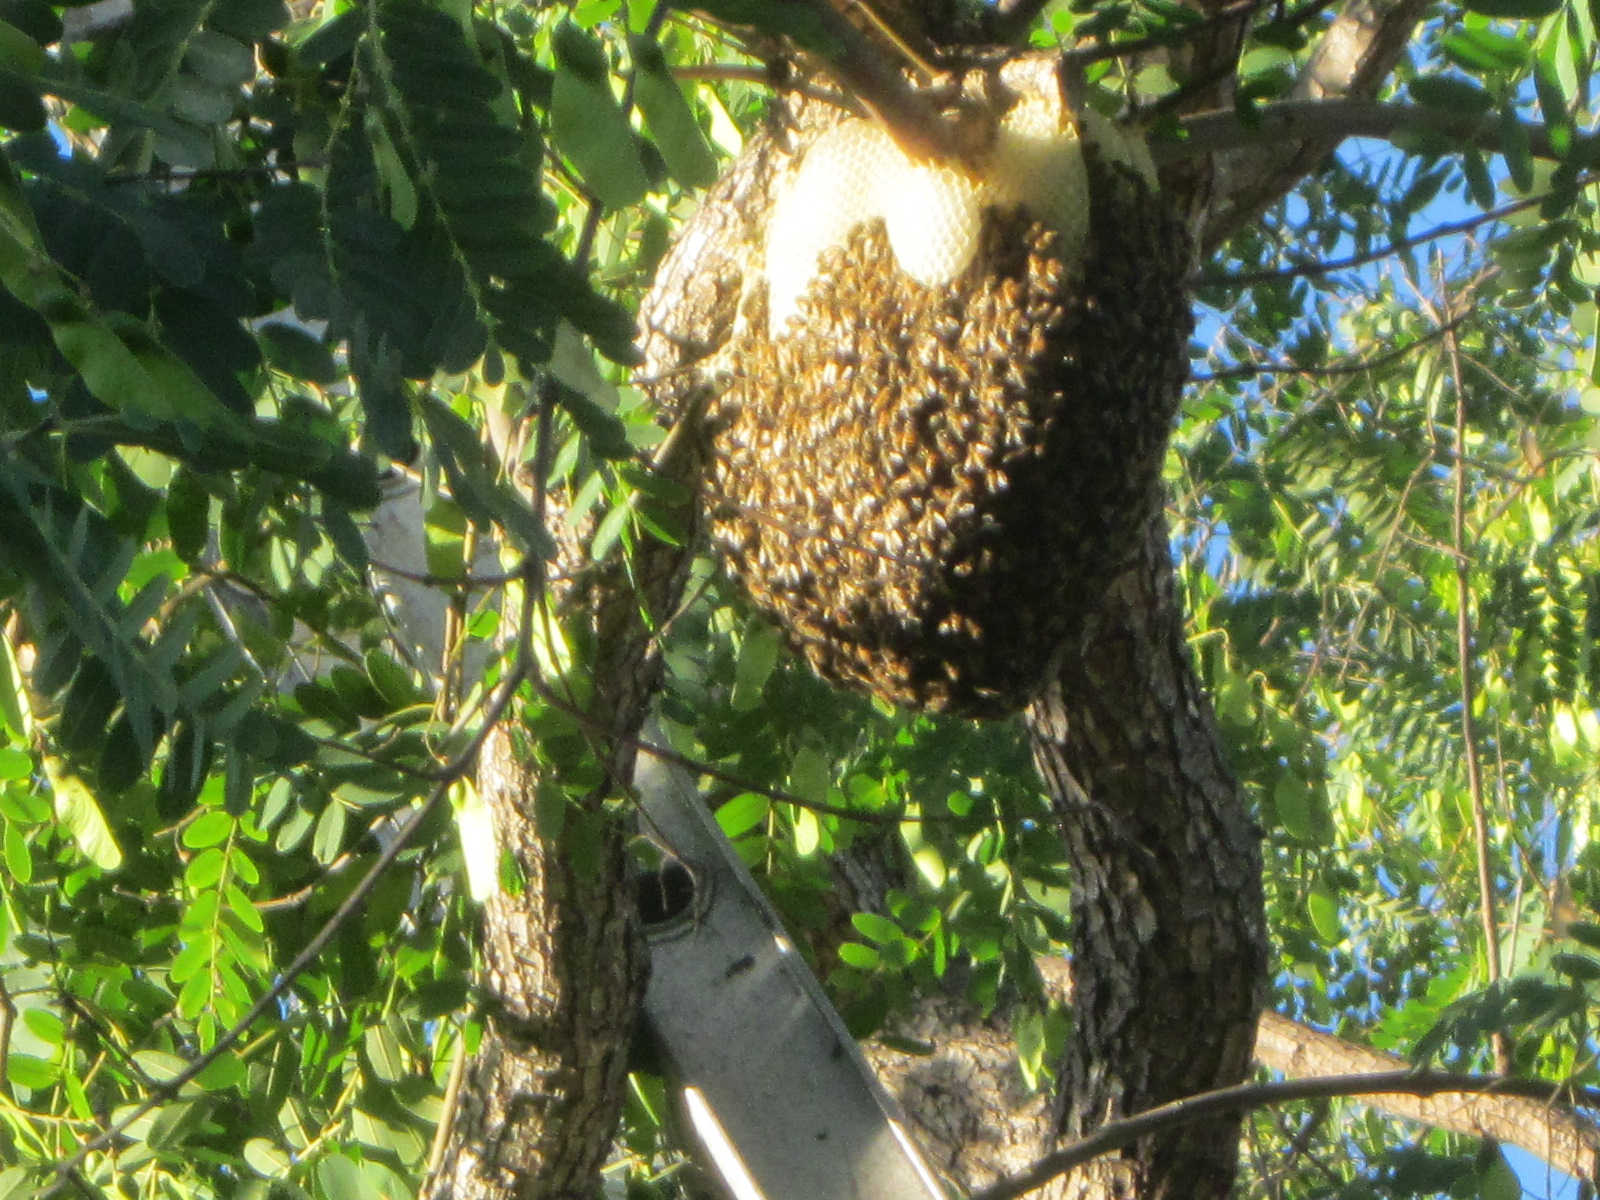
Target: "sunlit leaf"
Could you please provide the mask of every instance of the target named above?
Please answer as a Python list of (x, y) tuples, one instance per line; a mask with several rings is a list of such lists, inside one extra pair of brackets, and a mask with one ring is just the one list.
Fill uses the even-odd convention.
[(59, 759), (50, 754), (43, 757), (43, 765), (53, 793), (56, 818), (84, 855), (103, 870), (112, 871), (122, 866), (123, 854), (96, 799), (85, 783)]

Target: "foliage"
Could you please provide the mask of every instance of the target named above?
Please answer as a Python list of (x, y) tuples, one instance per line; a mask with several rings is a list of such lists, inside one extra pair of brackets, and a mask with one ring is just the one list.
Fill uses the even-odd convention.
[[(641, 456), (662, 434), (626, 378), (633, 303), (693, 195), (736, 148), (761, 95), (748, 83), (680, 85), (668, 67), (729, 59), (728, 36), (699, 18), (616, 0), (494, 10), (410, 0), (289, 10), (278, 0), (173, 0), (86, 39), (62, 37), (78, 10), (39, 0), (4, 0), (0, 14), (0, 548), (0, 1197), (28, 1195), (81, 1143), (139, 1113), (80, 1167), (84, 1184), (182, 1195), (408, 1196), (421, 1176), (450, 1065), (479, 1038), (462, 839), (430, 799), (454, 780), (506, 660), (500, 626), (537, 607), (545, 691), (520, 691), (517, 711), (548, 780), (541, 818), (557, 823), (597, 780), (596, 748), (569, 709), (593, 650), (535, 586), (553, 549), (534, 498), (559, 493), (598, 561), (672, 534)], [(1293, 1013), (1400, 1052), (1482, 1067), (1498, 1032), (1522, 1071), (1589, 1079), (1600, 939), (1571, 917), (1600, 905), (1595, 821), (1600, 563), (1595, 550), (1595, 196), (1577, 161), (1534, 161), (1522, 120), (1543, 122), (1559, 152), (1577, 147), (1594, 77), (1594, 12), (1545, 0), (1480, 0), (1425, 25), (1395, 85), (1420, 106), (1497, 113), (1497, 151), (1419, 140), (1397, 153), (1340, 157), (1206, 264), (1198, 367), (1169, 472), (1193, 642), (1232, 754), (1266, 829), (1280, 999)], [(814, 956), (854, 1029), (869, 1033), (918, 989), (957, 985), (983, 1007), (1022, 992), (1019, 1039), (1030, 1080), (1044, 1079), (1063, 1031), (1038, 994), (1030, 959), (1069, 944), (1060, 849), (1018, 729), (915, 718), (835, 695), (798, 668), (705, 560), (669, 639), (662, 725), (676, 750), (709, 764), (717, 814)], [(1257, 1181), (1263, 1191), (1500, 1195), (1499, 1161), (1434, 1134), (1412, 1149), (1388, 1123), (1344, 1113)], [(1194, 22), (1186, 8), (1146, 1), (1047, 7), (1034, 38), (1178, 40)], [(1280, 95), (1322, 23), (1314, 6), (1259, 11), (1244, 60), (1242, 108)], [(880, 915), (839, 910), (829, 856), (847, 847), (911, 864)], [(1310, 271), (1528, 194), (1536, 199), (1446, 255), (1415, 245), (1363, 268)], [(415, 812), (424, 824), (332, 944), (291, 981), (281, 974)], [(641, 1075), (618, 1166), (659, 1194), (672, 1190), (652, 1083)], [(1502, 979), (1485, 974), (1467, 755), (1483, 770)], [(367, 513), (415, 486), (426, 533), (405, 562), (368, 547)], [(1155, 107), (1182, 85), (1162, 67), (1090, 66), (1101, 97)], [(723, 2), (717, 15), (829, 49), (794, 7)], [(176, 1095), (161, 1089), (281, 982), (280, 998)], [(446, 598), (436, 637), (396, 626), (418, 571)], [(1470, 740), (1462, 725), (1461, 672), (1475, 679)], [(1295, 1133), (1264, 1117), (1262, 1140)]]

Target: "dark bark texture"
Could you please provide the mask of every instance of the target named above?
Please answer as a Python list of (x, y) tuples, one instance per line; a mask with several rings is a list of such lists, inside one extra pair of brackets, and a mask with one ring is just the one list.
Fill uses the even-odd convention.
[[(588, 640), (590, 691), (582, 719), (607, 769), (606, 781), (566, 821), (562, 836), (546, 836), (535, 820), (536, 775), (531, 754), (515, 727), (494, 730), (485, 745), (478, 780), (502, 849), (510, 852), (523, 881), (520, 892), (498, 894), (485, 907), (482, 943), (486, 1020), (483, 1042), (463, 1079), (438, 1167), (423, 1188), (424, 1200), (585, 1200), (595, 1194), (625, 1098), (627, 1059), (646, 979), (646, 950), (637, 926), (625, 847), (632, 823), (603, 804), (630, 791), (635, 744), (660, 672), (658, 633), (678, 605), (698, 518), (693, 502), (656, 518), (679, 525), (680, 545), (645, 539), (626, 565), (615, 559), (596, 568), (585, 549), (590, 528), (571, 529), (559, 513), (563, 497), (557, 491), (544, 499), (560, 549), (551, 577), (566, 581), (548, 594), (570, 630)], [(724, 227), (747, 208), (740, 190), (748, 169), (724, 178), (663, 264), (650, 304), (678, 315), (669, 332), (656, 336), (647, 317), (641, 380), (674, 423), (653, 464), (656, 475), (697, 496), (703, 467), (702, 416), (710, 379), (698, 362), (722, 342), (731, 306), (722, 259), (736, 243)], [(570, 838), (587, 835), (585, 852), (574, 854)]]
[[(1052, 796), (1073, 872), (1073, 1035), (1062, 1077), (1061, 1134), (1076, 1138), (1104, 1121), (1187, 1095), (1241, 1081), (1248, 1069), (1267, 965), (1259, 837), (1217, 741), (1210, 708), (1187, 649), (1163, 519), (1150, 522), (1138, 561), (1107, 592), (1077, 654), (1067, 655), (1057, 680), (1026, 714), (1037, 764)], [(1231, 1186), (1236, 1166), (1237, 1121), (1196, 1124), (1169, 1138), (1155, 1139), (1092, 1169), (1080, 1194), (1127, 1194), (1147, 1198), (1224, 1196)]]
[(523, 889), (494, 896), (484, 910), (482, 987), (488, 998), (483, 1043), (467, 1070), (444, 1159), (424, 1194), (435, 1199), (472, 1196), (496, 1200), (576, 1200), (593, 1195), (622, 1103), (631, 1030), (643, 991), (643, 953), (625, 877), (622, 829), (612, 821), (600, 825), (598, 852), (580, 868), (556, 839), (542, 837), (533, 819), (536, 782), (525, 747), (503, 726), (490, 733), (480, 762), (479, 787), (493, 814), (498, 838), (522, 872)]

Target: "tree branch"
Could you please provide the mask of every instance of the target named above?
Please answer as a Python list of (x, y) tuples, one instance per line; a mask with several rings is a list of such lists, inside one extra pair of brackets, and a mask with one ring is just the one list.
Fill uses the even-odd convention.
[[(1455, 1095), (1446, 1100), (1404, 1092), (1369, 1095), (1367, 1101), (1388, 1115), (1475, 1137), (1488, 1137), (1522, 1148), (1558, 1170), (1581, 1179), (1593, 1179), (1600, 1170), (1600, 1137), (1592, 1123), (1538, 1100), (1502, 1094)], [(1367, 1048), (1269, 1011), (1262, 1016), (1255, 1048), (1256, 1061), (1271, 1070), (1296, 1078), (1336, 1075), (1342, 1073), (1376, 1074), (1404, 1069), (1406, 1063), (1396, 1056)]]
[(1600, 1091), (1541, 1081), (1512, 1079), (1498, 1076), (1425, 1071), (1393, 1070), (1380, 1072), (1246, 1084), (1195, 1095), (1102, 1125), (1093, 1133), (1046, 1156), (1029, 1169), (976, 1193), (970, 1200), (1015, 1200), (1095, 1158), (1147, 1138), (1205, 1119), (1283, 1103), (1316, 1098), (1402, 1095), (1425, 1097), (1453, 1094), (1480, 1097), (1517, 1097), (1563, 1108), (1600, 1106)]
[(1421, 233), (1396, 240), (1371, 250), (1339, 259), (1300, 262), (1286, 268), (1229, 274), (1223, 273), (1201, 275), (1191, 280), (1195, 287), (1244, 287), (1299, 278), (1325, 275), (1361, 266), (1440, 239), (1472, 232), (1483, 226), (1543, 203), (1547, 196), (1541, 194), (1522, 199), (1459, 221), (1443, 223)]
[(907, 155), (915, 159), (951, 159), (959, 156), (955, 125), (942, 117), (927, 94), (912, 87), (897, 66), (889, 61), (869, 39), (853, 25), (827, 0), (799, 0), (817, 19), (827, 36), (835, 42), (838, 51), (824, 61), (837, 82), (868, 109)]
[(1466, 314), (1455, 316), (1448, 324), (1434, 329), (1406, 344), (1375, 355), (1319, 366), (1302, 366), (1292, 363), (1270, 363), (1248, 364), (1207, 374), (1192, 374), (1190, 383), (1205, 383), (1251, 378), (1266, 374), (1293, 374), (1315, 378), (1331, 378), (1365, 373), (1398, 360), (1433, 342), (1450, 334), (1466, 320)]
[[(1371, 99), (1397, 62), (1428, 5), (1428, 0), (1347, 0), (1319, 42), (1296, 85), (1297, 100)], [(1259, 144), (1217, 159), (1215, 189), (1199, 238), (1203, 254), (1216, 246), (1235, 230), (1283, 196), (1304, 178), (1348, 134), (1338, 133), (1332, 140), (1322, 137), (1290, 145)]]
[[(1474, 709), (1476, 683), (1474, 674), (1471, 569), (1466, 542), (1467, 461), (1467, 396), (1461, 369), (1459, 339), (1452, 329), (1445, 338), (1456, 401), (1453, 446), (1458, 457), (1453, 469), (1452, 504), (1452, 543), (1457, 606), (1458, 685), (1461, 698), (1460, 727), (1472, 814), (1477, 871), (1479, 915), (1484, 938), (1484, 953), (1488, 981), (1496, 984), (1502, 976), (1500, 938), (1488, 817), (1482, 781)], [(1490, 1038), (1496, 1070), (1504, 1075), (1511, 1070), (1512, 1058), (1506, 1032), (1495, 1029)], [(1459, 309), (1464, 313), (1472, 310), (1473, 300), (1470, 291)]]
[[(1159, 165), (1193, 157), (1250, 151), (1281, 145), (1318, 144), (1322, 156), (1350, 137), (1369, 137), (1390, 140), (1405, 134), (1431, 135), (1491, 152), (1499, 151), (1503, 141), (1500, 117), (1424, 106), (1359, 99), (1312, 100), (1298, 99), (1269, 104), (1242, 114), (1234, 109), (1211, 111), (1184, 119), (1182, 140), (1152, 142), (1151, 152)], [(1533, 156), (1583, 167), (1600, 166), (1600, 134), (1573, 134), (1569, 150), (1558, 152), (1548, 126), (1539, 123), (1521, 122)]]
[[(1401, 1091), (1366, 1095), (1366, 1102), (1387, 1115), (1474, 1137), (1489, 1137), (1525, 1150), (1556, 1169), (1581, 1179), (1593, 1179), (1600, 1171), (1600, 1132), (1594, 1122), (1536, 1099), (1506, 1094), (1443, 1094), (1446, 1099)], [(1406, 1073), (1409, 1079), (1416, 1076), (1407, 1060), (1316, 1029), (1269, 1009), (1261, 1014), (1256, 1030), (1253, 1057), (1258, 1065), (1293, 1080)], [(1073, 985), (1071, 963), (1057, 956), (1042, 956), (1035, 959), (1047, 996), (1057, 1003), (1069, 1004)], [(1586, 1095), (1596, 1098), (1593, 1088)]]

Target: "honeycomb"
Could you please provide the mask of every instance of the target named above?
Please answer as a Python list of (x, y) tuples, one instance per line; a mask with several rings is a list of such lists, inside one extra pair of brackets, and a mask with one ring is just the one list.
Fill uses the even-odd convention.
[(979, 242), (981, 215), (986, 210), (1021, 206), (1060, 235), (1065, 254), (1081, 243), (1088, 222), (1080, 123), (1104, 156), (1137, 172), (1153, 185), (1155, 169), (1141, 143), (1095, 112), (1069, 117), (1056, 94), (1036, 88), (1025, 94), (1003, 114), (992, 145), (977, 163), (967, 166), (916, 161), (905, 154), (882, 128), (866, 120), (846, 119), (817, 137), (802, 154), (798, 167), (776, 194), (767, 230), (764, 255), (770, 336), (782, 336), (826, 251), (841, 246), (858, 227), (882, 219), (900, 271), (927, 287), (949, 284), (971, 264)]

